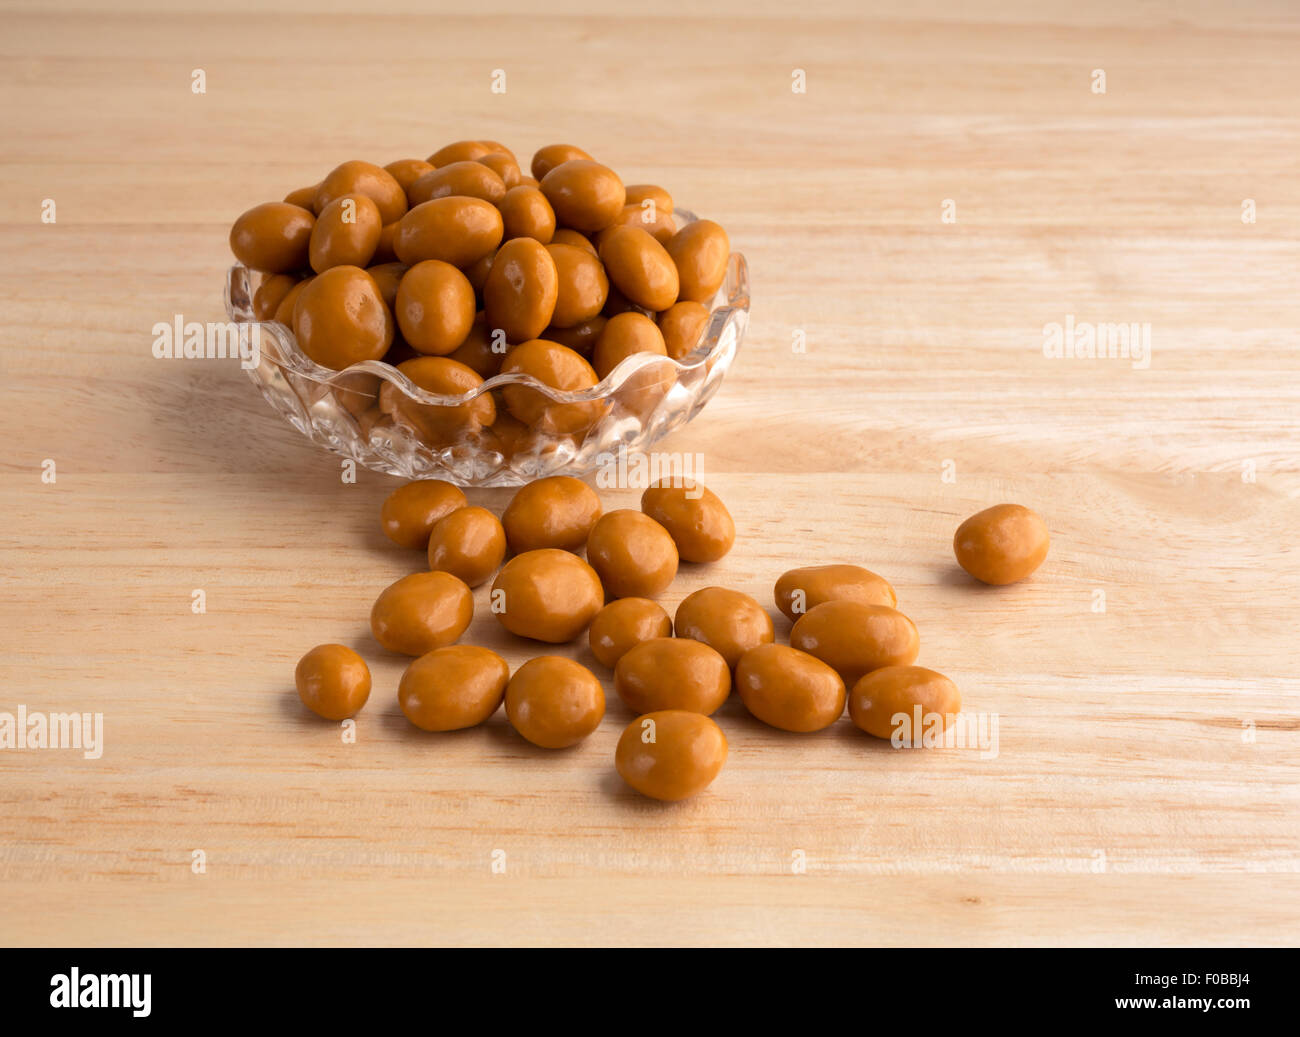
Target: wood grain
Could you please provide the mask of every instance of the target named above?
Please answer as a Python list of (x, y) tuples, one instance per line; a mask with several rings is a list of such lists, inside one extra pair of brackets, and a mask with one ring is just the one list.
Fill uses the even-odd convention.
[[(1300, 922), (1300, 685), (1294, 626), (1300, 595), (1300, 166), (1300, 18), (1292, 4), (849, 3), (600, 5), (430, 4), (210, 6), (134, 1), (3, 6), (0, 270), (4, 533), (0, 535), (0, 710), (103, 712), (105, 752), (0, 751), (0, 941), (7, 943), (1288, 944)], [(664, 604), (715, 582), (770, 600), (779, 573), (814, 560), (855, 560), (887, 575), (922, 632), (922, 660), (958, 681), (967, 710), (999, 716), (999, 751), (895, 752), (842, 724), (811, 738), (764, 729), (733, 702), (720, 713), (733, 753), (708, 794), (672, 808), (636, 798), (612, 772), (612, 748), (629, 715), (614, 695), (601, 730), (575, 751), (549, 754), (522, 743), (502, 717), (457, 736), (423, 736), (402, 719), (393, 694), (403, 663), (370, 642), (365, 619), (377, 590), (420, 564), (378, 533), (377, 506), (394, 482), (370, 472), (343, 484), (338, 461), (278, 421), (239, 370), (219, 362), (157, 362), (148, 351), (156, 320), (218, 318), (230, 219), (354, 156), (386, 161), (485, 134), (523, 153), (567, 139), (726, 225), (754, 275), (751, 333), (720, 396), (661, 449), (703, 454), (709, 484), (732, 506), (741, 538), (721, 564), (684, 569)], [(1054, 549), (1034, 580), (1000, 590), (976, 587), (954, 568), (949, 540), (962, 517), (1004, 498), (1032, 505), (1049, 520)], [(290, 674), (302, 650), (327, 639), (356, 645), (372, 662), (376, 688), (353, 746), (298, 706)], [(1151, 324), (1151, 365), (1045, 358), (1043, 325), (1078, 320)], [(530, 656), (481, 610), (469, 636), (520, 663)], [(494, 68), (508, 71), (505, 95), (488, 90)], [(57, 224), (40, 223), (44, 198), (57, 200)], [(485, 491), (474, 502), (500, 508), (509, 493)], [(606, 506), (635, 506), (635, 491), (618, 490)], [(206, 70), (208, 93), (190, 93), (195, 67)], [(808, 93), (790, 92), (794, 68), (806, 70)]]

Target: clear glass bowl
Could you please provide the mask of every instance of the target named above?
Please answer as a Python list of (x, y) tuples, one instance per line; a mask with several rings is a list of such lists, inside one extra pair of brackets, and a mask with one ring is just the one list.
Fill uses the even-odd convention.
[[(710, 306), (710, 318), (695, 349), (680, 361), (647, 353), (630, 356), (593, 388), (580, 392), (560, 392), (523, 373), (496, 375), (471, 392), (455, 397), (424, 392), (392, 364), (371, 360), (336, 371), (318, 365), (302, 353), (291, 329), (277, 322), (257, 322), (251, 303), (261, 275), (236, 264), (227, 274), (225, 301), (228, 318), (239, 324), (259, 323), (260, 362), (248, 372), (271, 406), (310, 440), (368, 468), (409, 479), (440, 478), (465, 486), (516, 486), (551, 474), (580, 476), (614, 462), (622, 452), (643, 454), (657, 441), (695, 416), (716, 392), (736, 356), (748, 325), (749, 294), (748, 271), (743, 254), (732, 252), (722, 288)], [(526, 386), (546, 399), (531, 398), (529, 410), (544, 415), (530, 427), (512, 419), (503, 397), (505, 387)], [(465, 406), (487, 392), (493, 394), (497, 421), (485, 427), (458, 419)], [(697, 219), (691, 212), (676, 210), (678, 225)], [(378, 407), (382, 388), (386, 406)]]

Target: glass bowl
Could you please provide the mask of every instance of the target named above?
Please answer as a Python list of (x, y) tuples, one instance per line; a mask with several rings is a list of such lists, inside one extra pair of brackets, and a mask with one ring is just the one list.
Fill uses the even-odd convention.
[[(258, 324), (259, 357), (248, 373), (272, 407), (310, 440), (368, 468), (409, 479), (440, 478), (465, 486), (514, 486), (551, 475), (581, 476), (616, 462), (621, 454), (646, 453), (655, 442), (693, 418), (715, 393), (736, 357), (748, 324), (749, 294), (748, 271), (743, 254), (732, 252), (723, 285), (710, 306), (710, 317), (695, 348), (680, 360), (649, 354), (630, 355), (591, 390), (562, 393), (525, 374), (499, 374), (462, 396), (441, 395), (423, 391), (393, 365), (379, 360), (361, 362), (338, 372), (318, 365), (301, 352), (291, 329), (281, 323), (256, 321), (251, 301), (262, 276), (239, 264), (227, 274), (225, 302), (228, 318), (238, 324)], [(469, 403), (491, 393), (497, 420), (487, 425), (465, 420)], [(697, 218), (679, 209), (673, 215), (680, 226)], [(511, 410), (530, 416), (531, 426), (516, 420)], [(485, 413), (481, 402), (472, 412)]]

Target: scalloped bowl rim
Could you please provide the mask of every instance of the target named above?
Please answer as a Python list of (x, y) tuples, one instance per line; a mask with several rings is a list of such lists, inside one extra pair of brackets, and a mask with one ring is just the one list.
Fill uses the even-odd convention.
[[(225, 303), (227, 315), (239, 325), (270, 329), (270, 336), (289, 356), (268, 353), (260, 342), (262, 356), (276, 366), (322, 384), (334, 384), (349, 375), (368, 374), (390, 382), (416, 403), (448, 407), (464, 405), (495, 389), (518, 384), (532, 388), (554, 402), (564, 404), (600, 401), (620, 389), (640, 369), (671, 364), (675, 375), (710, 363), (725, 346), (723, 332), (738, 314), (747, 316), (750, 304), (747, 261), (741, 252), (731, 251), (721, 293), (729, 285), (735, 285), (726, 300), (709, 310), (709, 319), (701, 331), (699, 344), (681, 360), (653, 353), (630, 354), (592, 388), (578, 391), (561, 391), (526, 373), (496, 374), (466, 393), (457, 395), (437, 394), (421, 389), (396, 366), (381, 360), (366, 360), (341, 369), (331, 369), (313, 362), (301, 349), (291, 328), (278, 321), (238, 320), (231, 291), (241, 276), (246, 290), (252, 270), (238, 263), (227, 269)], [(698, 219), (693, 212), (678, 209), (674, 212), (688, 223)], [(344, 390), (369, 395), (362, 390), (343, 385)], [(711, 341), (713, 347), (701, 353), (702, 344)]]

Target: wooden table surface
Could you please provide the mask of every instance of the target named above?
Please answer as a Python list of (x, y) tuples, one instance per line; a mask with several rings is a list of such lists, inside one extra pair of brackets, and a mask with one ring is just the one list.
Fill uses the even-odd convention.
[[(1300, 439), (1300, 14), (1292, 3), (936, 2), (658, 3), (649, 8), (482, 3), (207, 5), (129, 1), (3, 5), (0, 276), (4, 534), (0, 547), (0, 711), (103, 713), (103, 757), (56, 749), (0, 751), (0, 940), (7, 944), (590, 943), (1148, 944), (1293, 943), (1300, 920), (1300, 652)], [(571, 753), (531, 749), (498, 717), (457, 736), (422, 735), (403, 720), (394, 695), (403, 662), (372, 644), (365, 619), (376, 591), (420, 564), (381, 537), (376, 510), (396, 481), (368, 471), (346, 485), (338, 461), (281, 422), (231, 362), (154, 360), (155, 321), (219, 319), (230, 220), (349, 159), (422, 156), (450, 139), (501, 138), (523, 156), (552, 140), (579, 142), (633, 181), (654, 181), (725, 226), (753, 272), (752, 326), (733, 373), (708, 409), (659, 449), (703, 454), (708, 480), (737, 516), (738, 546), (721, 564), (682, 571), (664, 604), (715, 582), (769, 598), (777, 574), (812, 561), (856, 561), (889, 576), (923, 636), (921, 661), (958, 681), (967, 711), (999, 717), (999, 750), (894, 751), (843, 722), (813, 737), (762, 728), (733, 700), (719, 714), (733, 751), (708, 793), (673, 807), (637, 798), (612, 771), (613, 746), (630, 715), (614, 695), (600, 730)], [(954, 567), (950, 536), (964, 516), (1002, 499), (1030, 504), (1050, 523), (1052, 555), (1033, 580), (1004, 590), (976, 586)], [(376, 687), (351, 744), (300, 708), (291, 683), (297, 656), (323, 640), (354, 644), (371, 659)], [(1151, 363), (1046, 357), (1043, 326), (1066, 321), (1150, 325)], [(499, 633), (480, 590), (470, 640), (501, 648), (515, 666), (536, 651)], [(628, 489), (605, 494), (608, 508), (636, 503)], [(508, 490), (471, 495), (500, 508)]]

